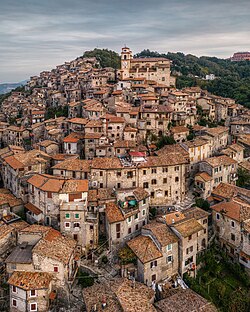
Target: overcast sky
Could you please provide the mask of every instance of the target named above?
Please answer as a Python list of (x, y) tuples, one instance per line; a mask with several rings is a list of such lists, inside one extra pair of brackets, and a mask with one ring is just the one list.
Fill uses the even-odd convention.
[(143, 48), (147, 48), (161, 52), (181, 52), (194, 54), (199, 56), (204, 55), (223, 57), (230, 57), (234, 52), (250, 50), (250, 0), (134, 0), (5, 0), (0, 0), (0, 82), (17, 82), (28, 78), (44, 70), (51, 69), (57, 65), (81, 55), (84, 51), (95, 48), (108, 48), (120, 52), (121, 47), (125, 44), (131, 48), (134, 53), (140, 52)]

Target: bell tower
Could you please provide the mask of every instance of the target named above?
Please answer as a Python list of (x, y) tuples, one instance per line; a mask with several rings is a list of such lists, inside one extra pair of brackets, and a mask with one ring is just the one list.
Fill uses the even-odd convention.
[(133, 58), (132, 53), (132, 52), (129, 48), (125, 46), (126, 47), (122, 48), (121, 57), (121, 74), (122, 79), (129, 78), (130, 64), (131, 59)]

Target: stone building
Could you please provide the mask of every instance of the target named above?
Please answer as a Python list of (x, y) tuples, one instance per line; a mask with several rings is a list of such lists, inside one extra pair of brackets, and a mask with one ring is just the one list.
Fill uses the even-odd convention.
[(196, 191), (201, 193), (205, 198), (209, 196), (214, 188), (218, 186), (221, 182), (235, 184), (237, 179), (237, 171), (238, 165), (237, 161), (225, 155), (221, 155), (223, 156), (218, 156), (212, 157), (200, 162), (199, 167), (199, 172), (195, 176), (195, 185)]
[(52, 291), (53, 278), (53, 274), (42, 272), (14, 271), (8, 281), (9, 286), (10, 290), (10, 312), (26, 312), (39, 311), (44, 312), (48, 311), (49, 307), (50, 295)]
[(196, 266), (197, 256), (201, 251), (206, 249), (207, 245), (207, 239), (208, 235), (207, 228), (207, 215), (202, 215), (197, 217), (197, 213), (190, 213), (190, 217), (186, 217), (186, 218), (176, 223), (173, 223), (169, 226), (179, 239), (179, 272), (182, 277), (184, 273), (188, 271), (192, 271), (196, 272)]
[(249, 230), (248, 226), (250, 218), (250, 208), (249, 201), (243, 197), (235, 195), (230, 201), (223, 201), (211, 207), (212, 211), (214, 231), (216, 234), (217, 239), (222, 249), (233, 259), (239, 262), (247, 268), (250, 269), (250, 263), (249, 234)]
[(174, 275), (178, 274), (179, 261), (178, 256), (178, 237), (170, 230), (166, 224), (156, 222), (148, 224), (143, 227), (140, 235), (129, 241), (126, 243), (135, 254), (137, 258), (137, 275), (138, 281), (145, 283), (147, 286), (151, 286), (155, 282), (159, 282), (166, 279), (170, 279)]
[[(17, 198), (21, 198), (25, 203), (27, 200), (27, 192), (25, 180), (26, 180), (28, 176), (35, 172), (41, 173), (45, 173), (48, 168), (50, 164), (51, 157), (47, 154), (41, 151), (36, 150), (32, 150), (27, 152), (15, 154), (15, 155), (4, 158), (2, 170), (2, 175), (4, 186), (10, 190)], [(21, 182), (24, 181), (24, 183)]]
[(158, 83), (163, 83), (169, 86), (171, 85), (170, 74), (170, 61), (165, 58), (133, 58), (132, 51), (127, 47), (123, 47), (121, 54), (121, 79), (132, 78), (144, 78), (148, 80), (153, 80)]
[[(70, 179), (66, 179), (62, 177), (58, 177), (49, 175), (42, 175), (36, 174), (27, 180), (28, 185), (29, 197), (29, 201), (35, 208), (39, 209), (42, 216), (41, 220), (38, 220), (37, 217), (33, 216), (34, 219), (32, 223), (36, 222), (40, 222), (41, 224), (50, 225), (59, 230), (60, 223), (59, 219), (60, 215), (60, 205), (65, 202), (68, 204), (72, 203), (73, 206), (75, 202), (82, 200), (86, 200), (86, 193), (88, 189), (88, 184), (86, 180)], [(31, 207), (26, 205), (26, 208), (28, 209)]]
[(109, 246), (112, 250), (112, 248), (118, 248), (119, 246), (139, 233), (142, 227), (143, 226), (148, 223), (149, 217), (149, 194), (144, 189), (140, 188), (135, 188), (133, 189), (123, 189), (115, 191), (116, 202), (108, 202), (105, 209), (106, 223), (106, 233), (109, 240)]

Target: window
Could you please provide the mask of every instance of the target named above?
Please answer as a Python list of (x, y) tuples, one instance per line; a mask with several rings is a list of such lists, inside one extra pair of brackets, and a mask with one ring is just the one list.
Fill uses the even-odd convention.
[(203, 224), (207, 224), (207, 219), (204, 219), (203, 222)]
[(135, 228), (136, 232), (139, 228), (139, 225), (137, 224)]
[(12, 286), (12, 292), (15, 293), (17, 292), (17, 290), (16, 286)]
[(117, 172), (117, 177), (121, 177), (121, 172)]
[(163, 183), (166, 184), (167, 182), (167, 178), (163, 178)]
[(93, 230), (94, 226), (93, 228), (93, 225), (90, 225), (90, 230)]
[(120, 233), (116, 233), (118, 234), (116, 236), (118, 240), (120, 237)]
[(36, 290), (30, 290), (30, 297), (35, 297), (36, 295)]
[(103, 183), (100, 183), (100, 188), (103, 188)]
[(73, 237), (73, 239), (77, 241), (78, 239), (78, 234), (74, 234)]
[(80, 218), (79, 213), (75, 213), (75, 219), (79, 219)]
[(37, 303), (31, 303), (30, 306), (30, 311), (37, 311)]
[(165, 196), (168, 197), (168, 191), (165, 191)]
[(148, 170), (143, 170), (143, 175), (146, 175), (147, 171)]
[(120, 227), (121, 229), (120, 224), (119, 222), (117, 225), (116, 223), (116, 232), (120, 232)]
[(176, 171), (179, 171), (179, 166), (177, 166), (173, 169)]
[(12, 299), (12, 306), (17, 307), (17, 301), (14, 299)]
[(100, 176), (103, 176), (103, 172), (101, 170), (100, 172)]
[(220, 214), (216, 213), (216, 219), (219, 220), (220, 218)]
[(148, 182), (144, 182), (143, 184), (143, 188), (148, 188)]
[(171, 255), (167, 257), (167, 263), (172, 263), (173, 259), (173, 256)]
[(144, 206), (146, 203), (146, 199), (143, 199), (143, 202), (142, 202)]
[(132, 178), (133, 176), (133, 172), (132, 171), (128, 171), (127, 174), (127, 178)]
[(80, 223), (78, 222), (74, 222), (74, 228), (79, 228), (80, 227)]
[(134, 218), (135, 220), (138, 219), (138, 214), (139, 213), (135, 214)]
[(121, 185), (120, 183), (117, 183), (117, 187), (118, 189), (122, 186)]
[(156, 179), (152, 179), (151, 182), (152, 185), (156, 185), (157, 183)]
[(189, 258), (185, 261), (185, 266), (186, 266), (191, 263), (193, 262), (193, 256)]
[(235, 234), (231, 233), (231, 240), (235, 241)]
[(57, 273), (59, 272), (59, 270), (58, 266), (54, 266), (53, 269), (54, 272)]
[(158, 267), (157, 266), (157, 261), (155, 260), (156, 261), (152, 261), (150, 264), (150, 268)]
[(162, 172), (165, 173), (169, 172), (168, 171), (168, 168), (162, 168)]
[(151, 192), (151, 197), (154, 198), (155, 192)]
[(131, 228), (128, 228), (128, 234), (131, 234)]
[(145, 209), (142, 210), (142, 215), (144, 216), (146, 213)]
[(233, 221), (231, 221), (231, 225), (234, 229), (235, 226), (235, 222)]
[(66, 228), (69, 229), (70, 227), (70, 223), (69, 222), (65, 222), (65, 230)]
[(179, 177), (175, 177), (175, 182), (179, 182)]
[(52, 198), (52, 192), (47, 192), (47, 198)]
[(192, 238), (192, 235), (191, 234), (188, 238), (189, 242)]
[(131, 216), (127, 218), (127, 222), (130, 223), (131, 221)]
[(172, 249), (172, 244), (168, 244), (170, 245), (167, 245), (167, 251), (171, 251)]
[(152, 282), (156, 280), (156, 274), (155, 274), (153, 275), (152, 276)]
[(157, 173), (157, 169), (156, 168), (154, 168), (152, 169), (151, 170), (152, 175), (153, 173)]

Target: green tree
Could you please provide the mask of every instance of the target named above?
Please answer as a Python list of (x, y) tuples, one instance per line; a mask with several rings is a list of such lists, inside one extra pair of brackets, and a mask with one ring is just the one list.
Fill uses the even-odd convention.
[(95, 49), (91, 51), (87, 51), (82, 55), (85, 57), (95, 57), (99, 62), (101, 67), (111, 67), (115, 69), (119, 69), (120, 67), (120, 55), (117, 53), (111, 50), (105, 49), (99, 49), (95, 48)]
[(238, 168), (237, 175), (238, 173), (238, 180), (236, 181), (236, 185), (240, 187), (245, 187), (249, 185), (250, 185), (250, 174), (248, 170), (242, 168)]
[(176, 142), (172, 136), (168, 136), (164, 135), (160, 137), (156, 143), (157, 148), (159, 149), (165, 146), (166, 145), (171, 145), (176, 143)]

